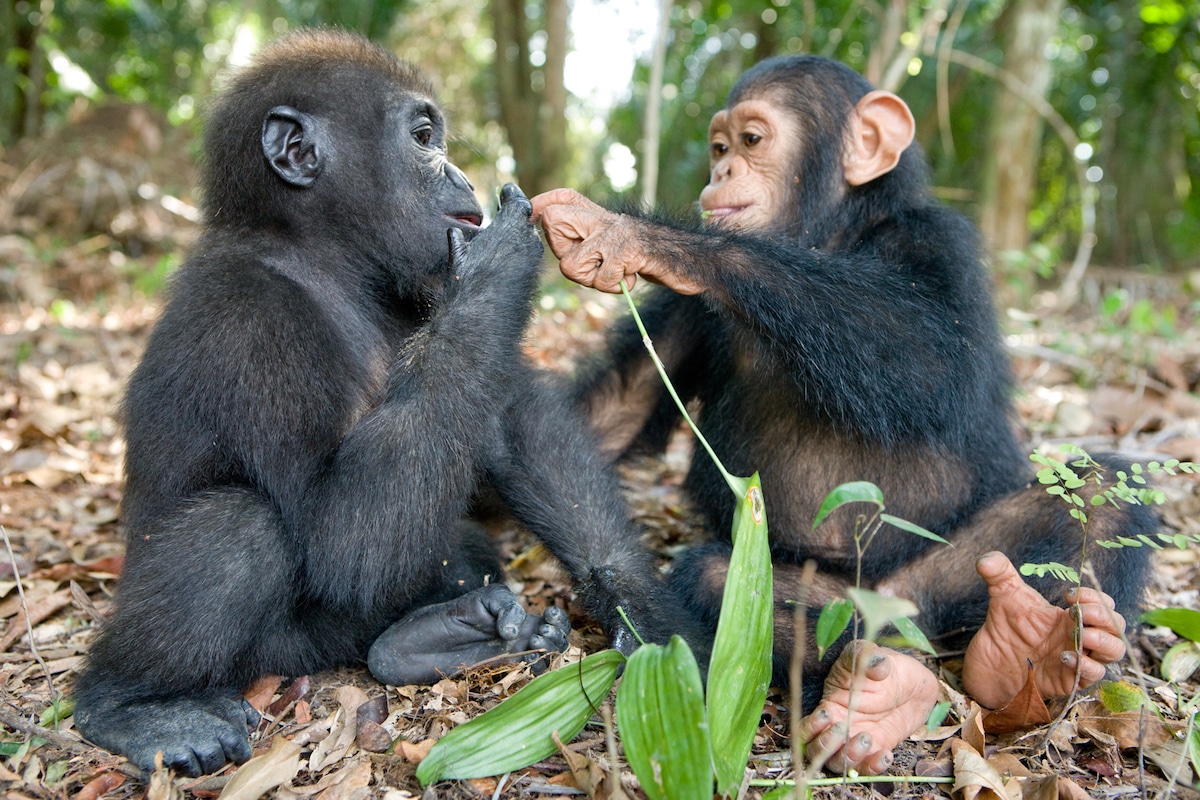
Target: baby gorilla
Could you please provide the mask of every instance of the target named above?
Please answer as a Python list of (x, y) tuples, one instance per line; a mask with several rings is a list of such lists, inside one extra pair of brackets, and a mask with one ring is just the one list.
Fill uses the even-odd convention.
[(560, 608), (529, 616), (509, 590), (494, 583), (502, 566), (483, 529), (466, 519), (474, 497), (484, 488), (499, 497), (568, 569), (582, 604), (619, 643), (629, 640), (615, 609), (624, 607), (642, 634), (661, 641), (680, 628), (678, 602), (669, 602), (620, 498), (617, 484), (565, 394), (527, 363), (521, 348), (540, 274), (542, 245), (529, 219), (530, 203), (514, 185), (503, 189), (498, 217), (486, 230), (469, 181), (445, 156), (446, 124), (429, 85), (416, 70), (357, 36), (323, 30), (299, 33), (275, 43), (233, 81), (214, 106), (204, 131), (203, 234), (171, 284), (170, 297), (125, 397), (126, 486), (122, 509), (128, 552), (112, 618), (97, 637), (75, 688), (77, 728), (89, 739), (150, 770), (161, 750), (165, 765), (193, 776), (250, 757), (247, 729), (258, 717), (239, 696), (246, 684), (266, 673), (300, 675), (365, 659), (378, 679), (394, 684), (427, 681), (485, 659), (564, 647), (569, 626)]

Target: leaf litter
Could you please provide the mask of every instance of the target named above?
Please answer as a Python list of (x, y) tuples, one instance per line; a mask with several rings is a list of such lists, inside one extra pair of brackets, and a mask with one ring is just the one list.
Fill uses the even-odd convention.
[[(123, 444), (114, 415), (122, 387), (139, 356), (158, 309), (113, 264), (128, 264), (125, 241), (89, 228), (89, 247), (63, 247), (47, 262), (39, 253), (52, 248), (27, 219), (9, 220), (13, 205), (0, 199), (0, 247), (15, 270), (0, 272), (0, 524), (14, 551), (0, 558), (0, 783), (11, 800), (30, 798), (275, 798), (334, 800), (494, 797), (643, 796), (628, 768), (612, 764), (602, 721), (594, 717), (577, 738), (532, 767), (494, 778), (441, 783), (423, 794), (414, 772), (436, 739), (512, 694), (533, 677), (526, 666), (493, 665), (427, 686), (383, 687), (353, 667), (310, 676), (268, 676), (247, 691), (263, 715), (250, 762), (194, 781), (155, 772), (146, 784), (124, 760), (81, 741), (70, 718), (42, 723), (51, 702), (68, 691), (99, 620), (110, 608), (123, 552), (118, 531)], [(955, 799), (1113, 797), (1164, 790), (1175, 774), (1174, 797), (1197, 797), (1180, 730), (1180, 706), (1200, 690), (1198, 674), (1174, 685), (1157, 678), (1159, 663), (1177, 639), (1167, 628), (1142, 628), (1132, 641), (1151, 703), (1136, 710), (1110, 711), (1088, 693), (1068, 707), (1023, 694), (1007, 707), (987, 715), (959, 691), (955, 655), (944, 657), (938, 671), (953, 714), (941, 728), (900, 746), (893, 775), (953, 775)], [(1091, 450), (1118, 449), (1135, 458), (1200, 459), (1200, 343), (1193, 337), (1132, 332), (1083, 309), (1067, 315), (1013, 315), (1008, 321), (1021, 416), (1035, 444), (1072, 442)], [(625, 496), (662, 563), (704, 535), (702, 527), (680, 492), (691, 450), (687, 435), (678, 435), (662, 458), (639, 460), (620, 468)], [(556, 601), (572, 611), (571, 661), (605, 647), (604, 636), (575, 609), (565, 575), (529, 535), (509, 522), (489, 524), (510, 566), (510, 583), (535, 612)], [(553, 287), (529, 338), (527, 353), (541, 366), (562, 371), (597, 342), (618, 307), (606, 299)], [(1158, 552), (1149, 606), (1200, 608), (1200, 548)], [(790, 778), (787, 696), (772, 689), (749, 763), (756, 778)], [(1184, 476), (1160, 481), (1169, 501), (1161, 510), (1166, 530), (1200, 534), (1200, 481)], [(818, 795), (951, 797), (947, 785), (894, 782), (817, 789)], [(1128, 658), (1112, 676), (1139, 686), (1139, 677)], [(188, 239), (185, 230), (160, 240), (165, 251)], [(12, 189), (0, 171), (0, 198)], [(16, 592), (15, 572), (21, 577), (25, 601)], [(1129, 285), (1155, 280), (1130, 274)]]

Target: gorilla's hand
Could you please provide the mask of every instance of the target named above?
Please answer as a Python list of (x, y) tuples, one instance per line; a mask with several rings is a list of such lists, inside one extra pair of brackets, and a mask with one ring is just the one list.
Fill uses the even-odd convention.
[(371, 645), (367, 666), (378, 681), (391, 685), (429, 683), (486, 660), (508, 656), (536, 662), (542, 652), (565, 650), (570, 628), (566, 613), (557, 607), (550, 607), (540, 617), (528, 614), (511, 591), (500, 585), (492, 585), (475, 590), (449, 601), (416, 609), (391, 626)]
[(536, 279), (540, 275), (543, 246), (536, 228), (530, 221), (532, 207), (528, 199), (516, 184), (508, 183), (500, 191), (500, 209), (490, 225), (473, 237), (469, 246), (459, 228), (448, 228), (451, 271), (458, 280), (481, 271), (493, 274), (499, 279), (523, 277)]
[(156, 753), (163, 752), (163, 766), (192, 777), (217, 771), (228, 761), (242, 764), (252, 756), (247, 732), (258, 724), (259, 715), (244, 699), (229, 693), (110, 705), (103, 701), (76, 710), (76, 725), (85, 738), (97, 745), (126, 756), (135, 766), (147, 773), (155, 769)]

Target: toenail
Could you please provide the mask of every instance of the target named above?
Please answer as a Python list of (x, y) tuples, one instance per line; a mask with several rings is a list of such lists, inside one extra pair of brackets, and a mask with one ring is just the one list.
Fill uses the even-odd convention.
[(877, 654), (869, 660), (868, 665), (870, 668), (877, 667), (885, 661), (885, 656), (881, 654)]
[(816, 710), (814, 717), (815, 716), (819, 722), (827, 722), (829, 719), (829, 715), (827, 710), (823, 708)]

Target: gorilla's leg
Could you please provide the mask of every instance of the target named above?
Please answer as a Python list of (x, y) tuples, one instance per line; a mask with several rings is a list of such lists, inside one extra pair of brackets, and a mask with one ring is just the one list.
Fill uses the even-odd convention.
[(281, 534), (281, 523), (274, 508), (249, 491), (221, 491), (203, 495), (152, 533), (130, 543), (115, 613), (100, 632), (89, 653), (89, 665), (75, 684), (76, 718), (79, 731), (92, 742), (125, 755), (142, 770), (154, 769), (156, 751), (162, 750), (165, 766), (193, 776), (214, 770), (228, 759), (240, 762), (251, 756), (246, 731), (258, 718), (238, 695), (253, 678), (267, 672), (301, 675), (330, 663), (334, 655), (353, 650), (353, 641), (330, 625), (319, 649), (296, 617), (298, 555)]

